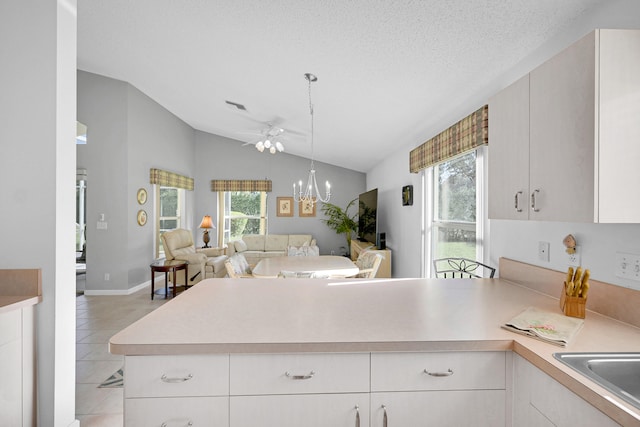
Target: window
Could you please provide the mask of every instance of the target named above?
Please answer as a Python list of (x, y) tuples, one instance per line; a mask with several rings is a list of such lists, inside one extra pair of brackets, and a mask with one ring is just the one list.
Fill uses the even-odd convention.
[(230, 241), (237, 240), (244, 234), (266, 234), (267, 230), (267, 191), (223, 191), (219, 192), (218, 239), (222, 244), (226, 244)]
[[(436, 165), (432, 167), (432, 189), (430, 244), (431, 259), (447, 257), (463, 257), (473, 259), (482, 260), (483, 251), (484, 209), (485, 204), (483, 200), (484, 190), (484, 148), (480, 148)], [(431, 262), (427, 262), (427, 267), (430, 271)]]
[(182, 223), (182, 218), (184, 210), (184, 189), (173, 187), (168, 187), (156, 185), (156, 198), (158, 217), (157, 234), (156, 257), (160, 257), (164, 256), (164, 249), (162, 245), (161, 235), (166, 231), (172, 230), (181, 227)]

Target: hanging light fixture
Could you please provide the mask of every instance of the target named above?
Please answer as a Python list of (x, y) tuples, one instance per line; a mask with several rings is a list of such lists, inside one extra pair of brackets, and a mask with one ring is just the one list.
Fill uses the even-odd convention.
[(304, 77), (308, 81), (309, 91), (309, 104), (311, 123), (311, 161), (307, 184), (303, 189), (302, 185), (303, 185), (302, 181), (299, 181), (299, 187), (296, 191), (296, 183), (293, 184), (293, 194), (295, 202), (300, 202), (313, 204), (319, 201), (326, 203), (329, 201), (331, 193), (330, 190), (330, 185), (328, 181), (325, 184), (326, 192), (324, 198), (320, 195), (316, 179), (314, 161), (314, 111), (311, 96), (311, 83), (318, 80), (316, 76), (307, 72)]
[(271, 127), (266, 133), (266, 137), (264, 141), (260, 140), (255, 146), (259, 152), (264, 152), (265, 149), (272, 154), (276, 154), (278, 152), (284, 152), (284, 146), (280, 141), (276, 141), (275, 138), (284, 133), (284, 129), (280, 128), (275, 128)]

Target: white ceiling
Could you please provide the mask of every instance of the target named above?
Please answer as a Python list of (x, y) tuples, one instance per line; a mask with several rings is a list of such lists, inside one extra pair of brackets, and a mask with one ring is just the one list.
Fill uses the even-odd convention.
[[(308, 136), (285, 139), (286, 153), (311, 157), (308, 87), (303, 73), (309, 72), (319, 76), (312, 89), (315, 117), (315, 156), (317, 160), (365, 172), (399, 148), (416, 146), (434, 135), (429, 133), (429, 118), (441, 116), (447, 109), (464, 101), (464, 96), (486, 86), (594, 7), (608, 0), (277, 0), (78, 0), (78, 68), (84, 70), (129, 82), (196, 129), (245, 142), (258, 140), (249, 133), (264, 130), (268, 122)], [(247, 113), (229, 107), (224, 100), (246, 105)]]

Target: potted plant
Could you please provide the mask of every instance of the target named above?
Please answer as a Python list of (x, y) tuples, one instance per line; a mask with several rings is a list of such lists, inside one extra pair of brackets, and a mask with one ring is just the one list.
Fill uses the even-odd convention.
[(355, 204), (358, 199), (356, 198), (349, 202), (344, 210), (335, 204), (327, 203), (323, 204), (321, 209), (324, 215), (329, 218), (321, 220), (330, 228), (339, 234), (344, 234), (347, 240), (347, 247), (349, 252), (350, 250), (351, 240), (353, 232), (357, 232), (358, 224), (356, 214), (349, 215), (349, 209)]

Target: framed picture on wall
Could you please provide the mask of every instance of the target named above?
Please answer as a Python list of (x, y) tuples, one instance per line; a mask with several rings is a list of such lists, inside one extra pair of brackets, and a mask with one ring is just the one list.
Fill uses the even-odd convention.
[(280, 217), (292, 217), (294, 214), (294, 201), (293, 197), (277, 197), (277, 210), (276, 214)]
[(413, 203), (413, 185), (408, 185), (403, 187), (402, 188), (402, 202), (403, 206), (411, 206)]
[(299, 204), (299, 216), (302, 217), (315, 217), (316, 215), (316, 206), (315, 199), (314, 197), (313, 201), (300, 201)]

